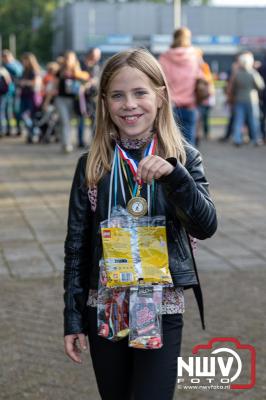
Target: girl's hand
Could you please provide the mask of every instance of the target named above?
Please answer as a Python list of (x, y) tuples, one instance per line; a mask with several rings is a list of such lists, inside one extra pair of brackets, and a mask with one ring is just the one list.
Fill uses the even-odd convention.
[(142, 181), (147, 184), (151, 184), (153, 179), (158, 179), (162, 177), (162, 176), (166, 176), (170, 174), (174, 169), (174, 167), (167, 161), (160, 157), (156, 155), (150, 155), (141, 160), (138, 166), (138, 168), (136, 178), (137, 182)]
[(80, 333), (81, 334), (76, 334), (66, 335), (64, 338), (64, 347), (66, 355), (73, 361), (77, 363), (82, 363), (81, 356), (80, 358), (81, 350), (85, 351), (88, 347), (87, 344), (87, 340), (84, 334)]

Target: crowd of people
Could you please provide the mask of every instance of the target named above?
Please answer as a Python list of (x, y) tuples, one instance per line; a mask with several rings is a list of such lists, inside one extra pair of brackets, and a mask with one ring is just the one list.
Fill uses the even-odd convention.
[[(26, 143), (49, 142), (53, 139), (61, 142), (63, 151), (67, 153), (73, 151), (71, 132), (71, 120), (74, 115), (77, 119), (77, 139), (78, 147), (82, 148), (86, 146), (84, 139), (85, 118), (88, 117), (93, 128), (95, 115), (95, 105), (99, 72), (99, 63), (101, 56), (101, 51), (97, 48), (92, 48), (80, 61), (74, 51), (67, 51), (62, 57), (58, 57), (55, 61), (48, 63), (45, 70), (42, 69), (35, 55), (29, 52), (23, 54), (20, 61), (15, 59), (12, 53), (8, 50), (2, 50), (2, 65), (0, 71), (0, 136), (21, 135), (23, 125), (27, 131)], [(17, 122), (14, 130), (12, 126), (12, 120)]]
[[(79, 59), (74, 51), (69, 51), (52, 62), (48, 63), (45, 70), (41, 68), (34, 54), (28, 52), (23, 54), (20, 61), (16, 60), (9, 50), (3, 50), (0, 71), (0, 137), (12, 135), (21, 136), (23, 125), (27, 132), (26, 143), (60, 141), (64, 152), (69, 154), (73, 149), (71, 130), (72, 117), (76, 117), (77, 147), (82, 148), (87, 146), (84, 136), (86, 118), (89, 118), (93, 134), (96, 108), (97, 88), (100, 72), (101, 50), (93, 47), (83, 58)], [(168, 82), (175, 119), (185, 139), (197, 147), (203, 138), (208, 139), (210, 134), (209, 114), (215, 103), (215, 83), (209, 65), (204, 59), (202, 51), (192, 46), (191, 33), (188, 28), (180, 28), (174, 32), (171, 48), (159, 56), (159, 61)], [(256, 146), (263, 144), (266, 140), (265, 126), (266, 114), (266, 57), (264, 62), (254, 61), (253, 53), (246, 51), (238, 55), (231, 68), (225, 91), (229, 117), (224, 135), (219, 141), (226, 141), (230, 139), (235, 146), (241, 146), (246, 138)]]

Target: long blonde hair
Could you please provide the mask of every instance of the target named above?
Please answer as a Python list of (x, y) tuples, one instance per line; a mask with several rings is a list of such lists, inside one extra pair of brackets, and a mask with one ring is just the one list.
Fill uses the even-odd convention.
[(185, 165), (186, 155), (180, 131), (177, 127), (173, 116), (172, 111), (168, 88), (164, 74), (157, 60), (145, 49), (131, 49), (116, 54), (109, 59), (104, 66), (99, 84), (98, 98), (96, 112), (96, 125), (95, 136), (88, 157), (86, 169), (86, 180), (89, 187), (96, 185), (106, 172), (110, 171), (114, 152), (114, 141), (119, 137), (119, 133), (110, 116), (104, 98), (107, 94), (111, 82), (114, 77), (123, 67), (127, 66), (137, 69), (145, 74), (149, 78), (152, 88), (162, 101), (162, 105), (159, 109), (154, 124), (154, 129), (157, 134), (158, 140), (158, 147), (157, 152), (162, 158), (175, 157), (183, 164)]
[[(41, 73), (41, 68), (38, 62), (36, 57), (33, 53), (29, 52), (24, 52), (26, 53), (23, 53), (21, 58), (22, 62), (24, 65), (24, 69), (29, 71), (33, 71), (34, 73), (39, 74)], [(26, 61), (26, 65), (25, 63)]]

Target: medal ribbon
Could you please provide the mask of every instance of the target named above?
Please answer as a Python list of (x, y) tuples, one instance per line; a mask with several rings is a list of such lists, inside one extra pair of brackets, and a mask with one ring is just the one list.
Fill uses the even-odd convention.
[[(123, 182), (121, 167), (121, 163), (119, 162), (119, 158), (125, 161), (129, 167), (133, 175), (136, 176), (138, 166), (138, 162), (129, 157), (125, 150), (124, 150), (117, 144), (116, 144), (112, 166), (111, 173), (109, 190), (108, 213), (108, 220), (110, 220), (111, 214), (112, 200), (113, 184), (114, 186), (114, 201), (115, 207), (117, 204), (117, 197), (116, 199), (117, 194), (118, 174), (119, 176), (120, 182), (124, 201), (126, 205), (125, 192)], [(152, 140), (149, 144), (145, 150), (144, 155), (145, 157), (149, 155), (154, 155), (157, 143), (157, 138), (155, 135)], [(136, 183), (132, 195), (133, 197), (137, 194), (138, 184)], [(149, 190), (150, 192), (150, 185), (146, 185), (148, 186), (148, 206), (150, 202), (149, 200), (150, 196)], [(151, 211), (149, 206), (149, 216)], [(154, 185), (152, 185), (152, 186), (154, 190)]]
[[(134, 177), (136, 177), (137, 173), (138, 166), (138, 162), (130, 157), (128, 156), (127, 152), (123, 149), (117, 144), (116, 145), (116, 146), (119, 152), (120, 157), (127, 163)], [(145, 157), (149, 155), (154, 155), (157, 143), (157, 136), (154, 136), (152, 140), (145, 149), (144, 156)]]

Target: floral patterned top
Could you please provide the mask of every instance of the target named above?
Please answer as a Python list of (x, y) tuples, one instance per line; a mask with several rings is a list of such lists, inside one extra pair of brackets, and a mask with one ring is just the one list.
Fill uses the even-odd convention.
[[(185, 309), (184, 300), (184, 292), (183, 288), (166, 287), (163, 291), (163, 298), (162, 305), (161, 314), (171, 314), (184, 313)], [(94, 289), (90, 289), (89, 291), (89, 295), (87, 303), (88, 306), (93, 307), (97, 307), (98, 290)]]

